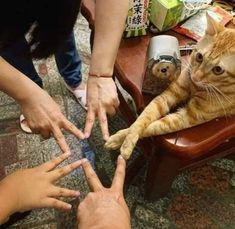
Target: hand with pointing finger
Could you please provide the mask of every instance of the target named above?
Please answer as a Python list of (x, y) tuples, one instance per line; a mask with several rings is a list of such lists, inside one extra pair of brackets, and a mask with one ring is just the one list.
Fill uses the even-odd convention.
[(92, 192), (89, 193), (86, 197), (80, 204), (78, 208), (77, 219), (78, 217), (78, 228), (81, 229), (93, 228), (100, 229), (106, 229), (110, 228), (115, 229), (130, 229), (130, 215), (129, 210), (125, 201), (123, 194), (123, 188), (125, 176), (125, 172), (126, 164), (125, 160), (120, 156), (118, 158), (116, 171), (114, 177), (111, 188), (105, 188), (101, 183), (95, 172), (87, 160), (83, 160), (82, 164), (87, 180)]

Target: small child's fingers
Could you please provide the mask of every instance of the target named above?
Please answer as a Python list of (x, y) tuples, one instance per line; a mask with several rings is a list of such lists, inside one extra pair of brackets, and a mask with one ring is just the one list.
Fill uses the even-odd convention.
[(59, 168), (55, 170), (50, 172), (50, 174), (52, 181), (56, 181), (61, 178), (72, 172), (74, 170), (80, 166), (81, 166), (82, 163), (81, 160), (79, 160), (77, 161), (72, 163), (61, 168)]
[(42, 170), (47, 172), (53, 170), (55, 168), (66, 159), (70, 156), (70, 153), (64, 153), (57, 157), (39, 166), (38, 168), (42, 169)]
[(60, 200), (58, 200), (54, 198), (46, 198), (43, 202), (41, 207), (50, 208), (55, 208), (60, 210), (64, 210), (66, 211), (71, 210), (72, 206), (69, 204)]
[(77, 197), (81, 194), (80, 193), (79, 191), (72, 190), (65, 188), (58, 187), (54, 186), (54, 187), (51, 191), (49, 195), (53, 197)]

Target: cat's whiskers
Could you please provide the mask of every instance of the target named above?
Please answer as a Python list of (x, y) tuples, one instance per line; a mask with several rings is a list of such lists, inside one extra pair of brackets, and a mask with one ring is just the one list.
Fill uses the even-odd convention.
[(220, 105), (224, 112), (224, 115), (226, 118), (227, 114), (226, 110), (223, 103), (223, 102), (220, 97), (222, 96), (218, 93), (218, 92), (213, 86), (212, 84), (207, 84), (208, 86), (208, 88), (210, 88), (212, 92), (215, 96), (215, 98), (217, 101), (219, 105)]
[[(211, 104), (213, 104), (212, 94), (210, 90), (211, 89), (205, 86), (207, 98), (206, 97), (207, 102), (209, 100), (209, 104), (213, 105)], [(209, 98), (210, 99), (208, 99), (208, 98)]]
[(212, 105), (213, 103), (213, 91), (209, 88), (207, 83), (200, 81), (201, 82), (197, 82), (196, 85), (201, 88), (203, 88), (206, 92), (206, 100), (210, 102), (208, 103)]
[(212, 84), (210, 85), (223, 97), (226, 101), (232, 105), (233, 105), (233, 103), (231, 99), (226, 95), (218, 88), (214, 85)]

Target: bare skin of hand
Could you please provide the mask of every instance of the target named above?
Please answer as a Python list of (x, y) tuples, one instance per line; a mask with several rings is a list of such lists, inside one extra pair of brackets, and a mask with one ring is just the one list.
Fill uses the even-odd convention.
[(107, 115), (112, 116), (116, 113), (116, 109), (118, 108), (119, 104), (119, 103), (116, 86), (112, 78), (100, 77), (90, 77), (88, 78), (87, 87), (87, 105), (88, 109), (86, 119), (85, 129), (84, 131), (86, 139), (90, 136), (92, 128), (94, 124), (96, 116), (98, 117), (99, 122), (104, 140), (107, 140), (109, 136), (108, 123), (107, 119)]
[(34, 133), (43, 135), (41, 136), (46, 139), (53, 135), (61, 149), (65, 153), (70, 151), (69, 147), (66, 142), (63, 134), (61, 130), (62, 129), (66, 130), (80, 139), (85, 138), (82, 132), (76, 128), (76, 126), (69, 122), (66, 118), (62, 113), (59, 107), (56, 103), (48, 94), (48, 93), (38, 87), (31, 96), (23, 101), (20, 101), (21, 108), (24, 115), (30, 128)]
[[(37, 167), (30, 169), (25, 169), (17, 171), (11, 174), (5, 178), (0, 182), (0, 192), (2, 197), (5, 196), (4, 200), (7, 202), (5, 204), (5, 208), (8, 208), (8, 216), (16, 212), (22, 212), (33, 209), (46, 207), (55, 208), (63, 210), (71, 210), (71, 205), (65, 202), (58, 199), (60, 197), (78, 197), (80, 192), (64, 188), (59, 187), (54, 184), (60, 179), (65, 176), (77, 168), (81, 165), (81, 160), (75, 162), (60, 168), (55, 169), (59, 164), (69, 157), (69, 153), (66, 154), (63, 154), (56, 158)], [(4, 202), (0, 204), (4, 208)]]
[(88, 228), (105, 229), (111, 227), (115, 229), (130, 229), (130, 215), (129, 210), (125, 201), (123, 194), (123, 187), (124, 183), (125, 173), (126, 164), (124, 159), (119, 155), (117, 163), (117, 167), (111, 188), (105, 188), (101, 183), (95, 172), (87, 160), (83, 160), (82, 165), (89, 185), (92, 191), (86, 197), (80, 204), (78, 208), (78, 212), (77, 216), (78, 220), (78, 229), (84, 229)]

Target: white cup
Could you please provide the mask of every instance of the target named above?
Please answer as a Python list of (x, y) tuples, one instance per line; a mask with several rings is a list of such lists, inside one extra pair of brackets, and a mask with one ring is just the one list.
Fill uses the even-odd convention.
[(171, 56), (175, 58), (176, 59), (180, 60), (180, 56), (179, 45), (178, 39), (176, 37), (168, 35), (157, 35), (159, 36), (155, 36), (150, 39), (148, 50), (148, 60), (155, 59), (153, 60), (157, 60), (162, 56)]

